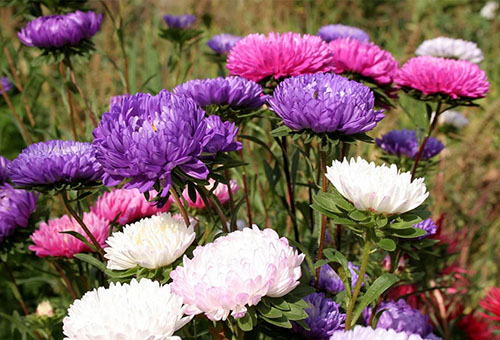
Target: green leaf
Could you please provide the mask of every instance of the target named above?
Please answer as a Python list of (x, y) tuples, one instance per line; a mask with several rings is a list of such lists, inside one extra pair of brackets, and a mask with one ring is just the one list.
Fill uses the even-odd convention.
[(252, 313), (255, 314), (254, 310), (249, 308), (244, 316), (241, 318), (236, 319), (239, 328), (245, 332), (248, 332), (252, 330), (255, 324), (254, 321), (255, 317), (256, 316), (252, 317)]
[(392, 230), (392, 228), (390, 231), (392, 235), (401, 238), (415, 238), (426, 235), (427, 231), (424, 230), (419, 228), (409, 228), (405, 229), (396, 229)]
[[(285, 297), (292, 295), (301, 299), (306, 296), (312, 294), (315, 290), (315, 289), (308, 285), (302, 284), (300, 284), (292, 291), (287, 295)], [(294, 298), (290, 299), (285, 299), (288, 301), (294, 301)]]
[(289, 320), (284, 316), (280, 317), (282, 318), (273, 319), (267, 318), (263, 316), (262, 319), (269, 323), (279, 327), (288, 329), (292, 328), (292, 326)]
[(82, 253), (78, 253), (80, 254), (75, 254), (74, 257), (90, 264), (94, 266), (107, 274), (108, 270), (106, 267), (106, 264), (100, 261), (91, 255)]
[(267, 305), (262, 303), (259, 303), (256, 308), (257, 310), (261, 315), (271, 319), (279, 318), (283, 316), (283, 312), (280, 310)]
[(284, 125), (274, 129), (271, 131), (271, 135), (274, 137), (281, 137), (290, 135), (291, 129)]
[(277, 308), (283, 311), (288, 311), (291, 309), (289, 304), (288, 302), (284, 300), (285, 299), (280, 297), (278, 298), (274, 298), (271, 300), (271, 304)]
[(88, 241), (86, 237), (82, 235), (75, 231), (61, 231), (58, 233), (67, 234), (68, 234), (76, 238), (87, 245), (91, 250), (95, 252), (96, 250), (95, 246)]
[(365, 221), (369, 219), (369, 216), (365, 213), (356, 209), (351, 211), (350, 211), (348, 216), (352, 219), (359, 222)]
[(388, 251), (394, 251), (396, 248), (396, 244), (394, 240), (387, 238), (381, 238), (376, 244), (382, 249)]
[(305, 312), (304, 308), (302, 308), (292, 304), (290, 304), (291, 309), (288, 311), (284, 312), (285, 317), (289, 319), (290, 320), (302, 320), (307, 318), (308, 316), (309, 315)]

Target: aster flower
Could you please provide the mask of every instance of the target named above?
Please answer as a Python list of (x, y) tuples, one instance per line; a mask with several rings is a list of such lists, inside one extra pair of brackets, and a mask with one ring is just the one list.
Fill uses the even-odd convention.
[(481, 8), (480, 12), (480, 16), (488, 20), (493, 20), (495, 17), (500, 6), (499, 2), (498, 1), (490, 0), (491, 1), (487, 1), (485, 5)]
[(207, 42), (207, 46), (212, 49), (215, 53), (223, 55), (228, 53), (237, 42), (243, 37), (224, 33), (222, 34), (215, 35)]
[(314, 75), (303, 75), (287, 79), (280, 83), (274, 92), (273, 96), (269, 101), (271, 109), (282, 118), (286, 126), (294, 130), (311, 130), (316, 133), (330, 132), (336, 132), (347, 135), (362, 133), (372, 130), (384, 116), (383, 111), (374, 111), (374, 96), (369, 88), (357, 82), (332, 74), (316, 74)]
[[(218, 183), (216, 188), (213, 191), (213, 195), (217, 197), (218, 201), (222, 204), (224, 204), (228, 202), (230, 198), (229, 193), (229, 189), (228, 185), (222, 183)], [(197, 191), (196, 196), (196, 200), (193, 202), (189, 196), (187, 187), (183, 192), (183, 196), (186, 201), (191, 208), (199, 209), (203, 209), (206, 207), (205, 203)], [(230, 185), (231, 191), (233, 195), (240, 189), (235, 180), (231, 180)], [(209, 179), (209, 185), (206, 186), (207, 191), (211, 191), (216, 183), (214, 179)]]
[(0, 185), (0, 243), (6, 237), (12, 235), (17, 228), (25, 228), (28, 224), (29, 218), (35, 209), (38, 195), (28, 191), (15, 189), (8, 184)]
[(440, 339), (433, 335), (429, 338), (423, 338), (419, 335), (415, 334), (408, 334), (404, 332), (397, 332), (392, 329), (387, 330), (382, 328), (374, 329), (370, 327), (364, 327), (357, 325), (352, 330), (346, 331), (336, 331), (330, 339), (331, 340), (431, 340), (435, 340)]
[(194, 15), (188, 14), (181, 15), (177, 16), (169, 14), (164, 16), (163, 15), (164, 22), (165, 21), (169, 28), (178, 29), (184, 29), (191, 28), (194, 24), (196, 18)]
[(129, 97), (131, 95), (127, 94), (123, 94), (121, 95), (117, 95), (110, 97), (109, 104), (109, 110), (111, 111), (113, 106), (116, 105), (120, 106), (121, 105), (122, 105), (124, 99)]
[(99, 30), (102, 20), (102, 15), (91, 11), (87, 12), (76, 11), (62, 15), (52, 15), (39, 17), (31, 21), (18, 33), (18, 37), (24, 45), (42, 48), (60, 48), (66, 45), (77, 45), (83, 40), (89, 39)]
[(129, 284), (111, 283), (109, 288), (100, 287), (84, 294), (82, 298), (74, 301), (68, 309), (68, 314), (63, 321), (63, 332), (67, 340), (93, 340), (97, 339), (116, 340), (134, 340), (139, 339), (162, 340), (178, 340), (182, 338), (172, 335), (192, 319), (184, 315), (185, 307), (181, 298), (173, 294), (169, 285), (161, 285), (156, 281), (143, 278), (138, 282), (135, 278)]
[(241, 142), (236, 141), (238, 129), (234, 123), (227, 121), (223, 122), (219, 116), (210, 116), (205, 119), (207, 130), (206, 129), (207, 136), (207, 140), (203, 150), (204, 153), (215, 154), (222, 152), (228, 152), (240, 150), (242, 146)]
[(425, 96), (434, 95), (444, 95), (454, 99), (475, 99), (484, 97), (489, 90), (489, 85), (485, 72), (475, 64), (465, 60), (458, 60), (439, 58), (428, 56), (422, 56), (411, 59), (403, 65), (396, 75), (394, 82), (407, 91), (412, 90), (416, 90)]
[(263, 296), (281, 297), (293, 290), (299, 284), (298, 280), (301, 276), (301, 266), (304, 256), (289, 246), (286, 238), (279, 238), (278, 234), (272, 229), (259, 230), (255, 225), (251, 228), (245, 228), (240, 231), (235, 231), (225, 236), (220, 237), (213, 242), (196, 248), (191, 259), (184, 256), (183, 261), (183, 266), (178, 266), (170, 275), (173, 281), (171, 285), (173, 293), (183, 297), (187, 305), (186, 314), (191, 315), (203, 313), (211, 320), (226, 320), (230, 313), (235, 318), (241, 318), (246, 314), (247, 306), (257, 305)]
[[(385, 152), (399, 156), (405, 156), (410, 158), (414, 158), (417, 156), (419, 149), (419, 144), (416, 132), (411, 130), (404, 129), (400, 130), (393, 130), (384, 135), (376, 140), (377, 145), (382, 148)], [(440, 153), (444, 149), (444, 145), (440, 141), (433, 137), (429, 137), (422, 154), (421, 159), (428, 159), (433, 157)]]
[(469, 124), (469, 119), (461, 113), (457, 111), (453, 110), (446, 110), (439, 115), (438, 119), (438, 123), (441, 125), (446, 125), (451, 126), (458, 130), (462, 129), (463, 128), (467, 125)]
[(125, 98), (121, 106), (114, 105), (111, 111), (104, 114), (99, 125), (93, 132), (94, 138), (93, 145), (96, 151), (96, 157), (104, 168), (103, 182), (110, 187), (116, 185), (125, 179), (131, 179), (123, 187), (129, 189), (136, 188), (143, 192), (151, 190), (156, 181), (163, 187), (162, 196), (166, 196), (172, 182), (172, 172), (177, 169), (195, 178), (206, 179), (208, 170), (204, 163), (198, 158), (201, 154), (206, 140), (206, 124), (204, 118), (204, 113), (191, 99), (174, 95), (164, 89), (156, 96), (140, 93)]
[[(85, 243), (73, 236), (61, 232), (68, 231), (73, 231), (78, 233), (86, 238), (91, 243), (90, 238), (86, 234), (78, 222), (72, 217), (64, 216), (50, 220), (46, 223), (42, 222), (37, 230), (32, 234), (31, 238), (34, 244), (29, 246), (30, 250), (35, 252), (38, 257), (57, 256), (71, 258), (75, 254), (84, 252), (88, 252), (91, 250)], [(84, 213), (83, 217), (83, 221), (92, 234), (100, 245), (104, 246), (109, 233), (109, 221), (100, 217), (93, 213)]]
[(352, 39), (356, 39), (362, 42), (368, 42), (370, 39), (369, 35), (361, 29), (356, 27), (339, 24), (332, 24), (321, 27), (318, 32), (317, 35), (321, 37), (324, 41), (329, 42), (333, 40), (351, 37)]
[(9, 180), (9, 178), (8, 167), (11, 162), (11, 161), (4, 157), (0, 155), (0, 185), (1, 185)]
[(125, 226), (122, 231), (113, 233), (106, 242), (110, 246), (105, 249), (105, 258), (108, 259), (107, 268), (111, 269), (124, 270), (138, 266), (150, 269), (154, 269), (166, 266), (172, 263), (183, 254), (195, 238), (194, 223), (187, 227), (183, 220), (174, 218), (168, 213), (164, 213), (159, 215), (153, 216)]
[(429, 195), (427, 191), (423, 178), (417, 178), (412, 183), (410, 172), (400, 173), (396, 166), (393, 164), (389, 167), (385, 165), (377, 166), (372, 162), (369, 163), (365, 160), (359, 157), (357, 159), (351, 158), (351, 160), (344, 159), (343, 162), (335, 160), (327, 170), (326, 176), (334, 186), (340, 194), (353, 204), (359, 210), (370, 210), (380, 214), (401, 214), (411, 210), (421, 205)]
[(467, 60), (474, 63), (480, 63), (483, 59), (483, 53), (478, 47), (476, 43), (460, 39), (456, 39), (445, 37), (437, 37), (437, 38), (426, 40), (417, 48), (415, 54), (419, 56), (428, 56), (448, 58), (463, 60)]
[(479, 302), (479, 305), (486, 310), (490, 314), (481, 313), (482, 316), (493, 321), (500, 322), (500, 288), (496, 287), (492, 287), (488, 292), (486, 296)]
[[(318, 283), (318, 289), (328, 292), (332, 294), (337, 294), (345, 290), (344, 284), (341, 279), (331, 266), (327, 264), (321, 265), (321, 268)], [(349, 261), (348, 266), (351, 276), (351, 287), (354, 287), (358, 280), (358, 275), (359, 267), (355, 265)], [(362, 282), (362, 286), (364, 286), (364, 282)], [(314, 277), (311, 281), (314, 282)]]
[(421, 229), (426, 231), (428, 233), (424, 235), (419, 237), (417, 238), (419, 239), (423, 239), (435, 234), (436, 234), (438, 228), (437, 227), (431, 218), (428, 218), (419, 223), (414, 225), (415, 226), (412, 227)]
[[(13, 87), (13, 86), (9, 81), (7, 77), (0, 77), (0, 82), (1, 80), (2, 85), (6, 92), (9, 92)], [(0, 88), (0, 95), (2, 94), (2, 90)]]
[(334, 72), (339, 73), (348, 73), (360, 75), (361, 77), (370, 79), (377, 84), (382, 85), (387, 85), (392, 83), (398, 69), (398, 63), (389, 52), (382, 49), (378, 46), (372, 43), (366, 42), (351, 38), (345, 38), (332, 41), (328, 44), (333, 55)]
[(270, 77), (277, 79), (284, 77), (313, 73), (326, 72), (331, 69), (332, 56), (326, 43), (322, 41), (320, 37), (289, 32), (280, 34), (272, 32), (266, 36), (262, 34), (251, 34), (236, 43), (229, 53), (226, 67), (232, 75), (237, 75), (253, 81), (259, 81), (265, 78)]
[(343, 329), (345, 325), (345, 314), (340, 312), (340, 305), (332, 300), (325, 297), (324, 293), (313, 293), (303, 298), (309, 307), (305, 309), (306, 313), (308, 314), (308, 318), (303, 321), (309, 326), (310, 330), (306, 330), (293, 322), (293, 331), (300, 334), (305, 338), (317, 340), (328, 340), (335, 330)]
[(63, 185), (74, 185), (87, 184), (92, 185), (101, 179), (103, 173), (101, 165), (97, 162), (94, 151), (91, 144), (71, 141), (53, 140), (33, 144), (24, 149), (18, 157), (12, 161), (9, 171), (12, 182), (16, 185), (26, 187), (38, 187), (39, 189), (56, 187), (57, 188)]

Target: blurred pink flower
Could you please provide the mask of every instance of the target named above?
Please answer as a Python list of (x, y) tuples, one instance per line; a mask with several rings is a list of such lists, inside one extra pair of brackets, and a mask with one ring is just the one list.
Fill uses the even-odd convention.
[[(167, 203), (161, 208), (154, 206), (153, 203), (147, 201), (143, 194), (137, 189), (114, 189), (113, 191), (104, 193), (101, 197), (100, 196), (91, 208), (91, 211), (97, 215), (110, 221), (114, 221), (118, 215), (117, 224), (124, 225), (142, 218), (147, 217), (168, 211), (171, 204), (170, 198)], [(151, 192), (151, 197), (155, 196), (157, 192)]]
[(356, 73), (364, 77), (369, 78), (378, 84), (385, 85), (392, 83), (395, 75), (398, 69), (398, 63), (389, 52), (382, 49), (373, 43), (367, 42), (363, 42), (359, 40), (351, 38), (344, 38), (331, 41), (328, 45), (333, 53), (334, 72), (339, 74), (345, 72)]
[(251, 34), (236, 43), (229, 53), (226, 67), (230, 72), (231, 75), (237, 75), (253, 81), (259, 81), (267, 77), (271, 76), (277, 79), (283, 77), (322, 72), (328, 72), (331, 68), (332, 57), (327, 44), (320, 37), (289, 32), (285, 33), (278, 33), (272, 32), (267, 35), (261, 34)]
[[(222, 205), (226, 203), (230, 200), (228, 186), (222, 183), (219, 183), (213, 193), (217, 198)], [(204, 209), (206, 205), (201, 196), (196, 191), (196, 201), (193, 202), (189, 197), (188, 190), (187, 187), (183, 192), (183, 196), (186, 200), (189, 206), (189, 207), (197, 209)], [(231, 180), (230, 183), (231, 191), (233, 195), (241, 188), (237, 184), (235, 180)], [(210, 191), (213, 187), (215, 183), (214, 179), (210, 179), (209, 182), (210, 184), (206, 186), (206, 189)]]
[[(30, 250), (35, 252), (38, 257), (54, 256), (58, 256), (71, 258), (74, 254), (91, 251), (86, 244), (70, 234), (60, 233), (64, 231), (74, 231), (82, 235), (91, 243), (89, 238), (75, 219), (65, 215), (59, 218), (49, 220), (48, 223), (42, 222), (38, 230), (33, 233), (31, 237), (34, 244), (29, 246)], [(109, 221), (100, 217), (93, 213), (84, 213), (83, 220), (85, 224), (101, 246), (105, 247), (105, 242), (109, 234)]]
[(395, 82), (400, 87), (404, 87), (421, 91), (424, 95), (441, 94), (447, 95), (454, 99), (461, 97), (468, 98), (483, 98), (489, 90), (489, 84), (485, 72), (479, 68), (479, 66), (469, 61), (440, 58), (428, 56), (422, 56), (413, 58), (403, 65), (396, 75)]

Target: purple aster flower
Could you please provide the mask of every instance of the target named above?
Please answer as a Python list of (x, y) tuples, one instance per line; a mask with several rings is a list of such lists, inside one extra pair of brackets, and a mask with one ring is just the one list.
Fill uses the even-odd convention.
[(369, 35), (364, 31), (359, 28), (340, 24), (330, 24), (332, 25), (327, 25), (320, 28), (317, 35), (321, 37), (324, 41), (329, 42), (337, 39), (350, 37), (351, 38), (356, 39), (362, 42), (368, 42), (370, 39)]
[(222, 34), (215, 35), (207, 42), (207, 46), (211, 48), (215, 52), (222, 55), (228, 53), (236, 43), (238, 41), (243, 37), (230, 34)]
[(346, 315), (340, 312), (340, 305), (332, 300), (325, 297), (325, 293), (312, 293), (304, 298), (305, 302), (310, 306), (305, 310), (309, 317), (303, 321), (309, 326), (310, 330), (306, 330), (300, 326), (292, 322), (293, 331), (300, 334), (306, 338), (317, 340), (327, 340), (337, 330), (344, 329)]
[(242, 148), (242, 143), (235, 141), (238, 132), (238, 128), (234, 125), (236, 124), (227, 121), (223, 122), (219, 116), (212, 115), (206, 118), (205, 120), (207, 127), (207, 135), (210, 136), (209, 139), (203, 149), (203, 152), (206, 153), (215, 154), (219, 152), (229, 152), (239, 150)]
[[(1, 77), (0, 80), (2, 84), (2, 85), (6, 92), (9, 92), (12, 88), (13, 86), (9, 81), (7, 77)], [(0, 93), (1, 95), (3, 91), (0, 88)]]
[(87, 12), (78, 11), (61, 15), (52, 15), (39, 17), (29, 22), (18, 34), (18, 36), (22, 43), (28, 46), (43, 48), (58, 48), (67, 45), (76, 45), (84, 39), (90, 39), (99, 30), (102, 20), (102, 15), (91, 11)]
[[(419, 145), (416, 132), (411, 130), (404, 129), (402, 130), (393, 130), (384, 135), (380, 138), (376, 138), (376, 143), (385, 151), (390, 154), (412, 158), (416, 157), (419, 149)], [(422, 154), (422, 159), (428, 159), (438, 154), (444, 147), (443, 143), (432, 137), (430, 137), (426, 145)]]
[(144, 93), (139, 93), (124, 99), (121, 106), (114, 105), (110, 111), (104, 114), (99, 125), (93, 132), (94, 138), (93, 145), (96, 151), (96, 157), (102, 165), (105, 173), (103, 179), (104, 185), (113, 186), (126, 179), (131, 179), (124, 187), (128, 189), (136, 188), (143, 192), (150, 190), (157, 181), (163, 188), (162, 195), (165, 196), (170, 188), (172, 171), (177, 168), (188, 175), (200, 179), (207, 179), (208, 171), (206, 166), (199, 158), (208, 139), (204, 117), (204, 111), (198, 107), (194, 101), (188, 98), (174, 95), (163, 89), (157, 96)]
[(273, 96), (269, 101), (271, 109), (282, 118), (286, 126), (294, 130), (311, 130), (317, 133), (329, 132), (337, 132), (347, 135), (362, 133), (372, 130), (380, 120), (384, 118), (383, 111), (374, 111), (374, 95), (368, 87), (359, 83), (334, 74), (308, 74), (289, 78), (280, 83), (275, 90)]
[(24, 228), (28, 225), (28, 221), (30, 216), (35, 209), (38, 195), (28, 191), (23, 190), (13, 189), (9, 184), (0, 185), (0, 243), (6, 237), (10, 236), (18, 227)]
[[(318, 287), (321, 290), (334, 294), (344, 291), (345, 289), (344, 285), (341, 279), (329, 264), (325, 264), (321, 266), (319, 278)], [(352, 262), (348, 262), (348, 267), (350, 271), (351, 275), (351, 286), (354, 287), (358, 279), (357, 271), (359, 271), (359, 267), (353, 264)], [(363, 281), (362, 286), (365, 285)]]
[(109, 101), (109, 110), (111, 111), (113, 106), (115, 105), (119, 105), (120, 106), (122, 104), (124, 99), (129, 97), (131, 95), (127, 94), (123, 94), (121, 95), (116, 95), (111, 97)]
[(11, 180), (15, 185), (29, 187), (45, 186), (50, 187), (60, 184), (89, 184), (100, 180), (103, 174), (102, 166), (97, 162), (95, 154), (91, 144), (71, 141), (53, 140), (33, 144), (24, 149), (18, 157), (11, 162), (9, 169), (9, 173)]
[(196, 18), (194, 15), (188, 14), (181, 15), (177, 16), (169, 14), (170, 15), (165, 15), (163, 18), (169, 28), (180, 29), (184, 29), (191, 28), (194, 24)]
[(0, 156), (0, 185), (1, 185), (9, 180), (9, 178), (8, 167), (11, 162), (11, 161), (7, 159), (2, 156)]
[(199, 79), (189, 81), (178, 86), (173, 90), (175, 94), (186, 96), (193, 99), (198, 105), (204, 108), (210, 105), (227, 105), (234, 108), (243, 108), (256, 109), (262, 106), (266, 101), (268, 96), (264, 95), (260, 85), (252, 81), (239, 77), (231, 76), (226, 78), (218, 77), (219, 78), (199, 80)]
[(437, 233), (437, 227), (431, 218), (428, 218), (419, 223), (414, 225), (415, 226), (412, 227), (421, 229), (426, 231), (428, 233), (424, 235), (417, 238), (419, 240), (426, 238)]

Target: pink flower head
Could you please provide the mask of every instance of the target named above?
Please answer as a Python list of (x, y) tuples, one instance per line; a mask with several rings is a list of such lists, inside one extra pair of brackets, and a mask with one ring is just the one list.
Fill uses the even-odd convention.
[[(30, 250), (35, 252), (38, 257), (54, 256), (58, 256), (71, 258), (74, 254), (91, 251), (86, 244), (70, 234), (60, 233), (64, 231), (74, 231), (84, 236), (91, 243), (90, 239), (75, 219), (64, 215), (62, 217), (50, 220), (46, 223), (41, 223), (39, 229), (34, 232), (31, 237), (34, 244), (29, 246)], [(109, 221), (100, 217), (93, 213), (84, 213), (83, 221), (93, 235), (101, 246), (105, 246), (105, 242), (109, 234)]]
[(460, 97), (465, 98), (483, 98), (489, 90), (489, 83), (484, 71), (479, 68), (479, 66), (469, 61), (440, 58), (428, 56), (422, 56), (413, 58), (403, 65), (396, 75), (395, 81), (399, 87), (404, 87), (417, 90), (426, 95), (439, 94), (443, 94), (455, 99)]
[(339, 74), (346, 72), (359, 74), (364, 77), (372, 79), (376, 83), (382, 85), (391, 84), (398, 69), (398, 63), (389, 52), (382, 49), (373, 43), (367, 42), (363, 42), (359, 40), (351, 38), (344, 38), (331, 41), (328, 45), (333, 53), (334, 72)]
[[(167, 202), (161, 209), (153, 205), (153, 203), (147, 201), (143, 194), (137, 189), (115, 189), (110, 192), (106, 192), (100, 197), (98, 199), (91, 208), (91, 211), (100, 217), (112, 221), (114, 221), (118, 215), (117, 224), (124, 225), (142, 218), (158, 214), (169, 210), (171, 203), (170, 198)], [(150, 195), (152, 196), (156, 195), (156, 191)]]
[(259, 230), (255, 224), (252, 228), (245, 228), (240, 231), (236, 231), (219, 238), (215, 241), (204, 246), (199, 246), (194, 250), (192, 260), (184, 256), (183, 261), (183, 266), (178, 266), (170, 275), (173, 281), (171, 285), (172, 291), (183, 298), (184, 303), (189, 305), (185, 312), (188, 316), (203, 313), (211, 320), (226, 320), (230, 312), (234, 318), (241, 318), (246, 314), (247, 306), (257, 305), (263, 296), (280, 297), (295, 289), (301, 276), (301, 264), (304, 258), (304, 254), (299, 255), (297, 251), (290, 247), (286, 238), (282, 238), (272, 229)]
[[(217, 198), (222, 205), (228, 202), (230, 198), (229, 195), (228, 185), (219, 182), (213, 193)], [(187, 187), (183, 192), (183, 196), (186, 200), (189, 206), (189, 207), (197, 209), (203, 209), (206, 207), (205, 203), (197, 191), (196, 194), (196, 201), (192, 201), (189, 196)], [(230, 183), (231, 191), (233, 195), (241, 188), (237, 184), (235, 180), (231, 180)], [(209, 181), (210, 184), (205, 188), (208, 190), (212, 190), (215, 184), (215, 180), (211, 179)]]
[(320, 37), (289, 32), (285, 33), (278, 33), (272, 32), (267, 35), (261, 34), (251, 34), (236, 43), (229, 53), (226, 67), (230, 72), (231, 75), (237, 75), (257, 82), (267, 77), (271, 76), (277, 79), (284, 77), (330, 71), (331, 67), (332, 57), (327, 45)]

